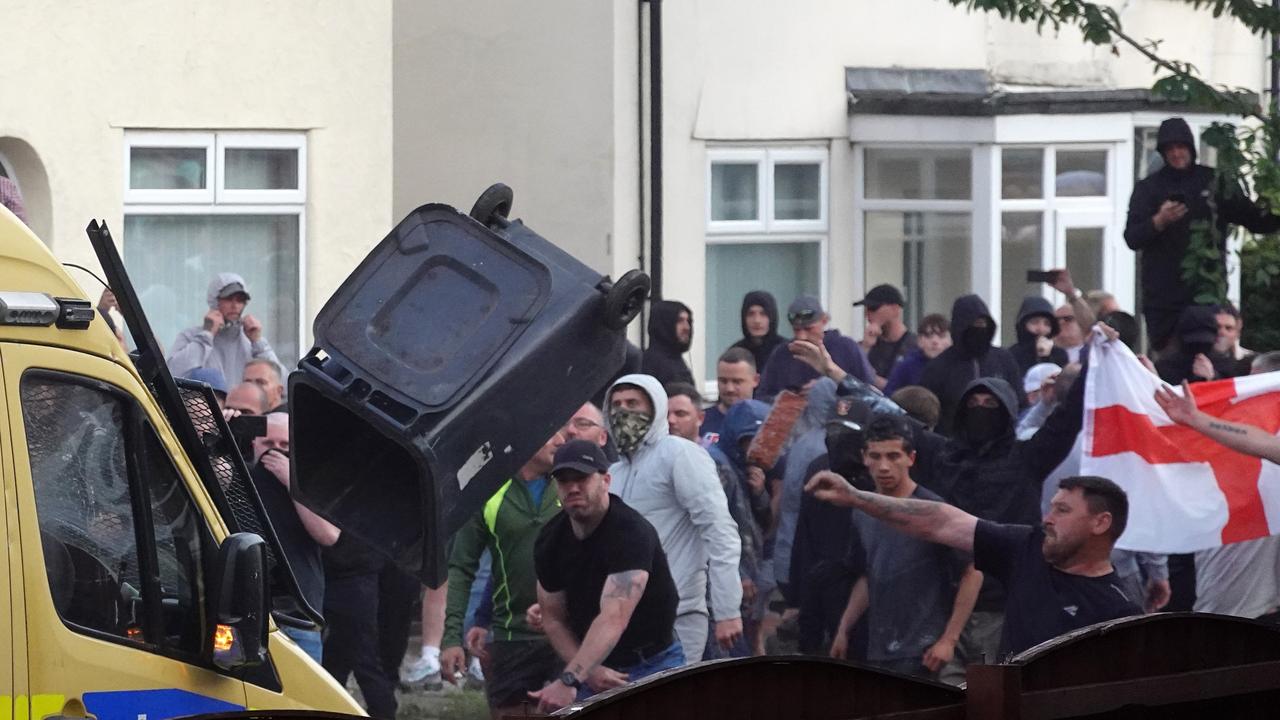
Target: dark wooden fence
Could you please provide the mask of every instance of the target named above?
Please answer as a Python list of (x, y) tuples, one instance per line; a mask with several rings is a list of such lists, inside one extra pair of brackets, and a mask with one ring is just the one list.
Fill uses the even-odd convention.
[(970, 666), (965, 689), (892, 674), (846, 662), (798, 656), (753, 658), (703, 663), (667, 672), (600, 695), (555, 715), (596, 720), (698, 719), (705, 720), (850, 720), (861, 718), (904, 720), (1049, 720), (1054, 719), (1125, 720), (1213, 718), (1280, 718), (1280, 627), (1248, 620), (1214, 615), (1182, 613), (1145, 616), (1095, 625), (1049, 641), (1002, 664)]

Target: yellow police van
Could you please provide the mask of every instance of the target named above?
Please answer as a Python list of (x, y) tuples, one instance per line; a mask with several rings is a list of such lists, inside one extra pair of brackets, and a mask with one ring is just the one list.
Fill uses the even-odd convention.
[[(272, 595), (290, 591), (292, 578), (244, 476), (243, 461), (230, 452), (225, 424), (212, 408), (212, 395), (203, 387), (177, 387), (153, 352), (131, 360), (76, 282), (24, 224), (0, 206), (0, 510), (0, 705), (0, 720), (87, 718), (102, 720), (155, 720), (195, 714), (285, 707), (361, 714), (360, 708), (337, 683), (276, 628), (270, 613)], [(175, 422), (174, 409), (183, 403), (191, 421)]]

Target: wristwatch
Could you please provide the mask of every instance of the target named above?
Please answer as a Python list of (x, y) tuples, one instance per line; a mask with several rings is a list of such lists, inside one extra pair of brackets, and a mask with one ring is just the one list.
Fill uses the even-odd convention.
[(579, 689), (582, 685), (583, 681), (577, 678), (575, 674), (566, 670), (559, 677), (560, 682), (568, 687), (575, 689)]

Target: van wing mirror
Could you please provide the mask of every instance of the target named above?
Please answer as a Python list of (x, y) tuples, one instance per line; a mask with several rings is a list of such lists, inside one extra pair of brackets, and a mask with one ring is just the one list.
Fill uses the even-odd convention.
[(235, 533), (225, 539), (219, 549), (209, 616), (211, 623), (207, 639), (208, 654), (214, 665), (224, 670), (256, 665), (265, 661), (268, 631), (269, 605), (266, 574), (266, 542), (254, 533)]

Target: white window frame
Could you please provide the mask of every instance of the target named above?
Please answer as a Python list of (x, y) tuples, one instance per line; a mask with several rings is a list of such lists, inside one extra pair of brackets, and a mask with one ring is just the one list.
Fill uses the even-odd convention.
[[(826, 233), (829, 229), (829, 150), (825, 147), (718, 148), (707, 149), (705, 221), (707, 235), (718, 235), (756, 233), (786, 233), (791, 232)], [(757, 201), (758, 215), (755, 220), (734, 221), (712, 220), (712, 177), (714, 164), (754, 163), (757, 171)], [(774, 167), (792, 164), (817, 165), (819, 169), (819, 217), (815, 219), (793, 220), (774, 219), (775, 206)]]
[[(1120, 143), (1094, 142), (1090, 143), (1062, 142), (1028, 143), (1019, 142), (995, 145), (996, 157), (993, 166), (1000, 175), (992, 182), (994, 193), (1003, 193), (1003, 154), (1005, 150), (1039, 149), (1042, 153), (1041, 198), (1013, 199), (996, 198), (996, 215), (992, 224), (992, 242), (998, 246), (994, 254), (991, 288), (993, 313), (1003, 308), (1003, 295), (1006, 290), (999, 282), (1003, 272), (1003, 246), (1000, 236), (1003, 214), (1016, 212), (1041, 214), (1041, 268), (1048, 269), (1061, 266), (1065, 259), (1065, 247), (1059, 247), (1059, 228), (1065, 223), (1071, 224), (1079, 217), (1115, 216), (1119, 207), (1127, 204), (1127, 198), (1122, 202), (1117, 196), (1121, 155)], [(1056, 195), (1057, 153), (1061, 150), (1106, 152), (1106, 196), (1061, 196)], [(1102, 262), (1104, 287), (1120, 287), (1121, 263), (1117, 262), (1112, 222), (1106, 229)], [(1022, 294), (1037, 294), (1055, 304), (1059, 299), (1059, 293), (1043, 283), (1039, 288), (1028, 286)], [(1005, 325), (1012, 320), (1002, 317), (997, 320)], [(1080, 288), (1085, 291), (1093, 288)]]
[[(268, 133), (218, 132), (216, 140), (216, 164), (215, 195), (217, 203), (304, 203), (306, 198), (306, 136), (299, 133)], [(254, 149), (295, 150), (297, 154), (298, 187), (293, 189), (226, 189), (226, 153), (227, 149)]]
[[(297, 256), (297, 341), (300, 358), (309, 344), (306, 297), (307, 279), (306, 174), (306, 134), (299, 132), (276, 132), (126, 131), (124, 146), (124, 216), (141, 215), (290, 215), (298, 217)], [(206, 178), (209, 186), (203, 190), (133, 190), (129, 189), (131, 150), (135, 147), (204, 147), (206, 151)], [(224, 179), (224, 150), (228, 148), (249, 148), (298, 149), (299, 188), (287, 190), (226, 190), (222, 187)], [(230, 199), (218, 199), (230, 192)]]
[[(719, 146), (706, 148), (706, 175), (704, 259), (707, 248), (718, 245), (785, 244), (816, 244), (819, 255), (819, 298), (825, 307), (829, 302), (829, 205), (830, 183), (829, 177), (830, 149), (825, 145), (783, 145), (764, 147)], [(752, 221), (714, 221), (711, 214), (712, 168), (714, 164), (751, 162), (756, 164), (759, 217)], [(815, 220), (774, 220), (774, 167), (780, 164), (815, 164), (819, 166), (819, 218)], [(718, 386), (713, 375), (704, 381), (702, 390), (705, 399), (713, 404), (718, 398)]]
[[(854, 242), (853, 255), (861, 270), (853, 273), (855, 297), (862, 297), (870, 286), (866, 273), (866, 214), (871, 212), (964, 213), (970, 216), (970, 287), (976, 287), (975, 278), (983, 261), (978, 246), (979, 201), (975, 200), (979, 188), (981, 155), (980, 146), (972, 143), (938, 143), (874, 142), (856, 142), (853, 148), (854, 162)], [(866, 195), (866, 149), (878, 150), (943, 151), (963, 150), (970, 153), (971, 190), (969, 199), (899, 199), (883, 198), (869, 199)], [(865, 316), (864, 307), (854, 307), (855, 327), (861, 327)], [(892, 279), (894, 286), (900, 286), (901, 279)]]
[[(123, 151), (123, 183), (125, 204), (168, 203), (203, 203), (212, 204), (215, 200), (214, 184), (215, 162), (215, 134), (211, 132), (168, 132), (126, 131)], [(132, 189), (130, 185), (132, 153), (133, 148), (201, 148), (205, 150), (206, 174), (206, 186), (201, 189)]]

